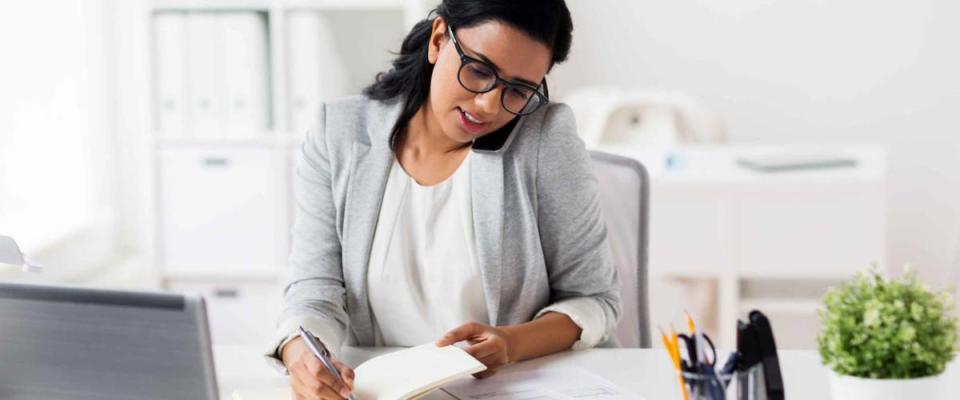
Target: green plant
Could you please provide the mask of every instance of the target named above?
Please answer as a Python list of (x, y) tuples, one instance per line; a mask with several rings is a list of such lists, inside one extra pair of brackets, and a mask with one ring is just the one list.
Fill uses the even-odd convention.
[(825, 309), (817, 310), (823, 326), (818, 339), (818, 347), (823, 363), (841, 375), (880, 379), (897, 379), (916, 378), (940, 374), (954, 355), (958, 331), (957, 318), (953, 313), (954, 303), (948, 291), (933, 293), (917, 280), (916, 273), (908, 268), (900, 279), (886, 279), (874, 268), (837, 288), (831, 288), (823, 298)]

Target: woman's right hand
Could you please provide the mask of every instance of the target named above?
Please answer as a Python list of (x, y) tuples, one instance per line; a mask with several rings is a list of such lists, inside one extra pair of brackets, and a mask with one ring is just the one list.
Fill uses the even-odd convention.
[(335, 365), (346, 384), (341, 383), (337, 378), (326, 369), (322, 363), (312, 352), (300, 336), (285, 344), (282, 350), (282, 360), (290, 374), (293, 393), (296, 400), (340, 400), (348, 398), (353, 388), (354, 371), (343, 363), (333, 360)]

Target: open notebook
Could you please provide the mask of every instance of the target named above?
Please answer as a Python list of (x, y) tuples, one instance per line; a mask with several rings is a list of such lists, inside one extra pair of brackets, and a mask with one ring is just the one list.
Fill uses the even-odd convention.
[[(442, 386), (486, 369), (484, 365), (458, 347), (453, 346), (437, 347), (433, 342), (384, 355), (368, 360), (355, 368), (354, 394), (358, 400), (395, 400), (414, 399)], [(232, 400), (286, 400), (292, 398), (289, 386), (270, 390), (252, 391), (234, 391)]]

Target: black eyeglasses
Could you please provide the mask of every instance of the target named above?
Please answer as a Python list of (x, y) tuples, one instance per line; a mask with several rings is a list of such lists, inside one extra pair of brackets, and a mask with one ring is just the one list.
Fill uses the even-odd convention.
[[(461, 65), (458, 71), (458, 80), (462, 87), (470, 92), (479, 94), (491, 91), (500, 83), (505, 87), (501, 94), (501, 104), (506, 111), (516, 115), (527, 115), (534, 112), (549, 101), (548, 95), (540, 92), (538, 87), (521, 82), (515, 82), (504, 80), (497, 75), (496, 68), (484, 61), (467, 56), (462, 50), (451, 26), (448, 24), (448, 31), (457, 52), (461, 61)], [(540, 86), (547, 90), (545, 78)]]

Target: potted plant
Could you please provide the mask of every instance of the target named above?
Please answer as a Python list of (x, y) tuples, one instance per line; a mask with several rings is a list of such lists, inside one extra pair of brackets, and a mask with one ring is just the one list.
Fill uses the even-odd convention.
[(875, 267), (868, 272), (858, 274), (855, 279), (837, 288), (831, 288), (823, 298), (825, 308), (817, 311), (823, 326), (817, 341), (822, 362), (831, 369), (831, 392), (835, 400), (845, 399), (934, 399), (940, 396), (939, 376), (954, 356), (957, 340), (957, 318), (953, 314), (954, 303), (949, 292), (932, 292), (918, 280), (914, 271), (908, 267), (899, 279), (884, 278)]

